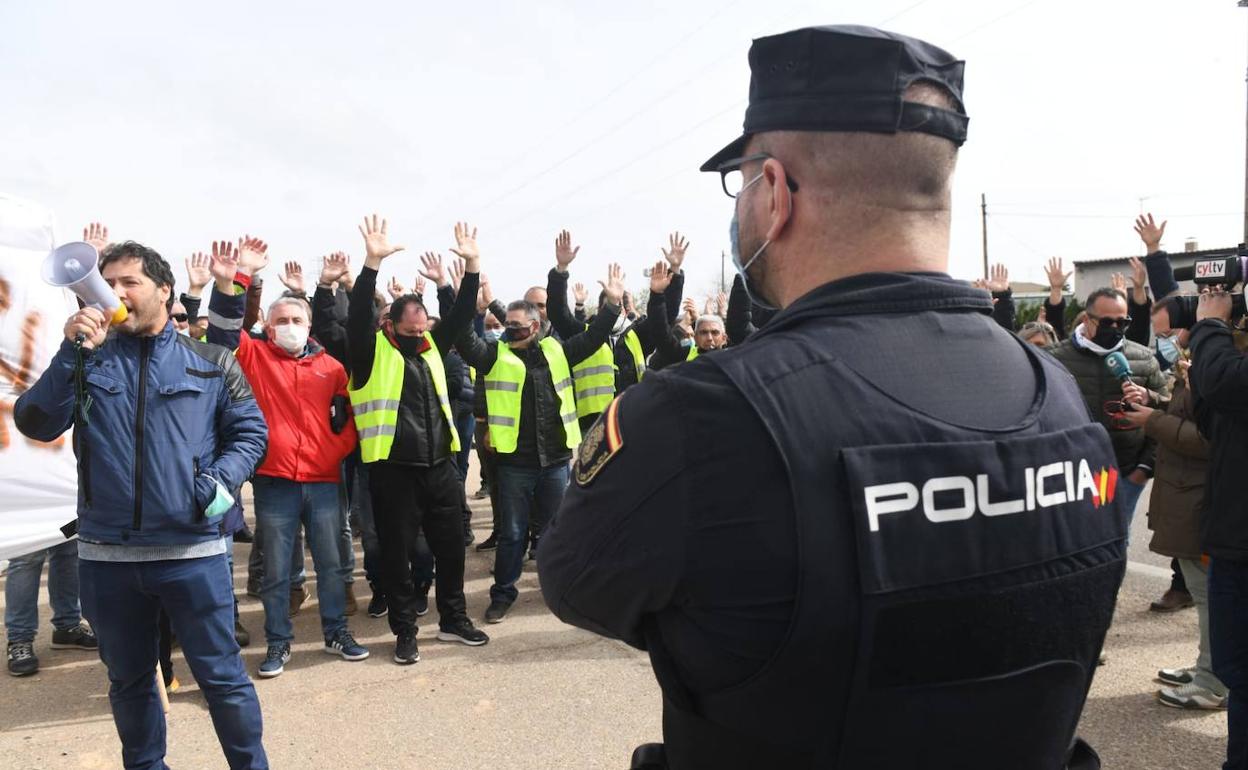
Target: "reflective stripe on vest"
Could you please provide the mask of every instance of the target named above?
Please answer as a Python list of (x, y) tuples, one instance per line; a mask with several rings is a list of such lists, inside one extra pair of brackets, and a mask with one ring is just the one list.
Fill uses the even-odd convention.
[[(497, 452), (507, 455), (516, 451), (521, 413), (521, 396), (527, 372), (523, 361), (513, 353), (505, 342), (499, 341), (496, 363), (485, 376), (487, 415), (486, 419), (490, 444)], [(567, 448), (574, 449), (581, 439), (576, 398), (574, 394), (574, 381), (560, 343), (550, 338), (544, 338), (539, 344), (548, 366), (560, 404), (560, 417), (564, 428)]]
[[(360, 442), (361, 460), (366, 463), (388, 459), (397, 429), (398, 416), (404, 373), (404, 358), (382, 331), (377, 331), (373, 366), (367, 382), (362, 388), (348, 390)], [(429, 370), (439, 402), (451, 435), (451, 450), (459, 451), (460, 444), (449, 399), (443, 363), (432, 337), (426, 336), (430, 348), (420, 355)]]
[(577, 416), (584, 417), (604, 412), (614, 397), (615, 393), (615, 367), (611, 347), (604, 343), (595, 353), (572, 368)]

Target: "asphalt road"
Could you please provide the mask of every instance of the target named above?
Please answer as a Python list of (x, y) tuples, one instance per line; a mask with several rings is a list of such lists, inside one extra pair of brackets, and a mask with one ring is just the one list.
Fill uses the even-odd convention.
[[(492, 642), (481, 649), (434, 641), (427, 625), (420, 635), (422, 661), (402, 668), (391, 661), (393, 639), (385, 622), (362, 614), (368, 593), (362, 578), (357, 584), (362, 611), (351, 619), (351, 628), (373, 654), (366, 662), (349, 663), (322, 653), (315, 599), (310, 599), (296, 619), (293, 658), (280, 678), (256, 681), (265, 721), (265, 745), (274, 768), (534, 768), (625, 768), (635, 745), (660, 739), (659, 693), (644, 653), (561, 624), (544, 608), (531, 565), (520, 582), (521, 598), (504, 623), (487, 627)], [(1138, 770), (1219, 767), (1226, 735), (1225, 712), (1188, 712), (1161, 707), (1154, 699), (1156, 668), (1188, 665), (1195, 660), (1196, 616), (1192, 609), (1164, 616), (1148, 611), (1148, 603), (1168, 587), (1168, 560), (1147, 552), (1147, 532), (1141, 512), (1133, 527), (1130, 566), (1107, 643), (1108, 663), (1098, 671), (1079, 731), (1100, 753), (1105, 767)], [(51, 650), (45, 592), (36, 651), (43, 665), (37, 676), (0, 679), (0, 769), (120, 768), (120, 748), (110, 716), (104, 667), (92, 653)], [(216, 768), (224, 765), (205, 704), (179, 653), (175, 655), (175, 671), (184, 687), (171, 699), (168, 763), (175, 768)], [(490, 556), (469, 550), (466, 587), (470, 613), (478, 619), (488, 603)], [(243, 597), (240, 609), (255, 641), (243, 654), (252, 673), (263, 657), (263, 612), (258, 600)], [(247, 545), (235, 547), (235, 580), (240, 595), (245, 583)], [(488, 534), (488, 508), (474, 502), (478, 539)], [(309, 560), (309, 587), (316, 585)]]

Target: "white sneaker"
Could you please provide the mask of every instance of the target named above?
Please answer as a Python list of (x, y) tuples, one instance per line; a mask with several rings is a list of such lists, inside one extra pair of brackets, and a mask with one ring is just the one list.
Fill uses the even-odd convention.
[(1194, 683), (1175, 688), (1164, 688), (1158, 691), (1157, 696), (1159, 701), (1164, 705), (1176, 708), (1211, 710), (1222, 710), (1227, 708), (1227, 694), (1220, 695), (1211, 690)]
[(1183, 668), (1160, 669), (1157, 673), (1156, 679), (1170, 685), (1179, 686), (1190, 684), (1197, 669), (1194, 667), (1187, 667)]

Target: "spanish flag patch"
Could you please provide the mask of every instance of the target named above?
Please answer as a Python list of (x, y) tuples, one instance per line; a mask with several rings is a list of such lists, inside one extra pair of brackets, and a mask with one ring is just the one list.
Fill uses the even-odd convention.
[(577, 483), (581, 486), (588, 486), (608, 462), (619, 452), (623, 445), (623, 438), (619, 428), (618, 413), (620, 397), (612, 401), (607, 410), (596, 422), (582, 441), (579, 451), (576, 466), (574, 470)]

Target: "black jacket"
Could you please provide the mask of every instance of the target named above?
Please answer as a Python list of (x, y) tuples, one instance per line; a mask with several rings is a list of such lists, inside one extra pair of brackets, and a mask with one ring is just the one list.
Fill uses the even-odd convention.
[[(560, 414), (560, 403), (547, 362), (537, 344), (525, 349), (512, 351), (526, 364), (526, 375), (521, 395), (521, 411), (516, 452), (497, 455), (498, 461), (504, 464), (543, 468), (567, 462), (572, 452), (566, 445), (566, 434)], [(586, 359), (604, 344), (620, 310), (614, 305), (605, 305), (589, 328), (560, 342), (570, 368)], [(466, 361), (475, 367), (482, 378), (497, 362), (498, 347), (484, 342), (470, 326), (457, 343), (457, 349)]]
[(347, 349), (346, 315), (338, 310), (341, 303), (339, 297), (347, 298), (346, 293), (318, 286), (314, 294), (311, 305), (312, 311), (310, 333), (325, 349), (328, 354), (340, 362), (350, 376), (351, 364)]
[(450, 350), (445, 357), (445, 372), (447, 380), (448, 396), (454, 405), (471, 408), (474, 402), (475, 389), (468, 364), (463, 359), (456, 350)]
[(1202, 523), (1203, 547), (1212, 557), (1248, 563), (1248, 498), (1241, 483), (1248, 465), (1248, 357), (1238, 350), (1230, 327), (1219, 321), (1207, 320), (1197, 323), (1191, 330), (1192, 365), (1189, 375), (1198, 427), (1211, 443), (1205, 510)]
[[(385, 462), (423, 467), (436, 465), (451, 457), (450, 428), (442, 411), (427, 364), (420, 358), (422, 338), (396, 337), (395, 342), (405, 361), (397, 429), (390, 455)], [(361, 271), (351, 293), (347, 327), (353, 388), (364, 386), (371, 375), (377, 338), (374, 326), (374, 296), (377, 272), (365, 266)], [(444, 362), (456, 339), (471, 327), (480, 274), (468, 273), (463, 278), (462, 293), (449, 313), (445, 314), (436, 328), (428, 333)]]

